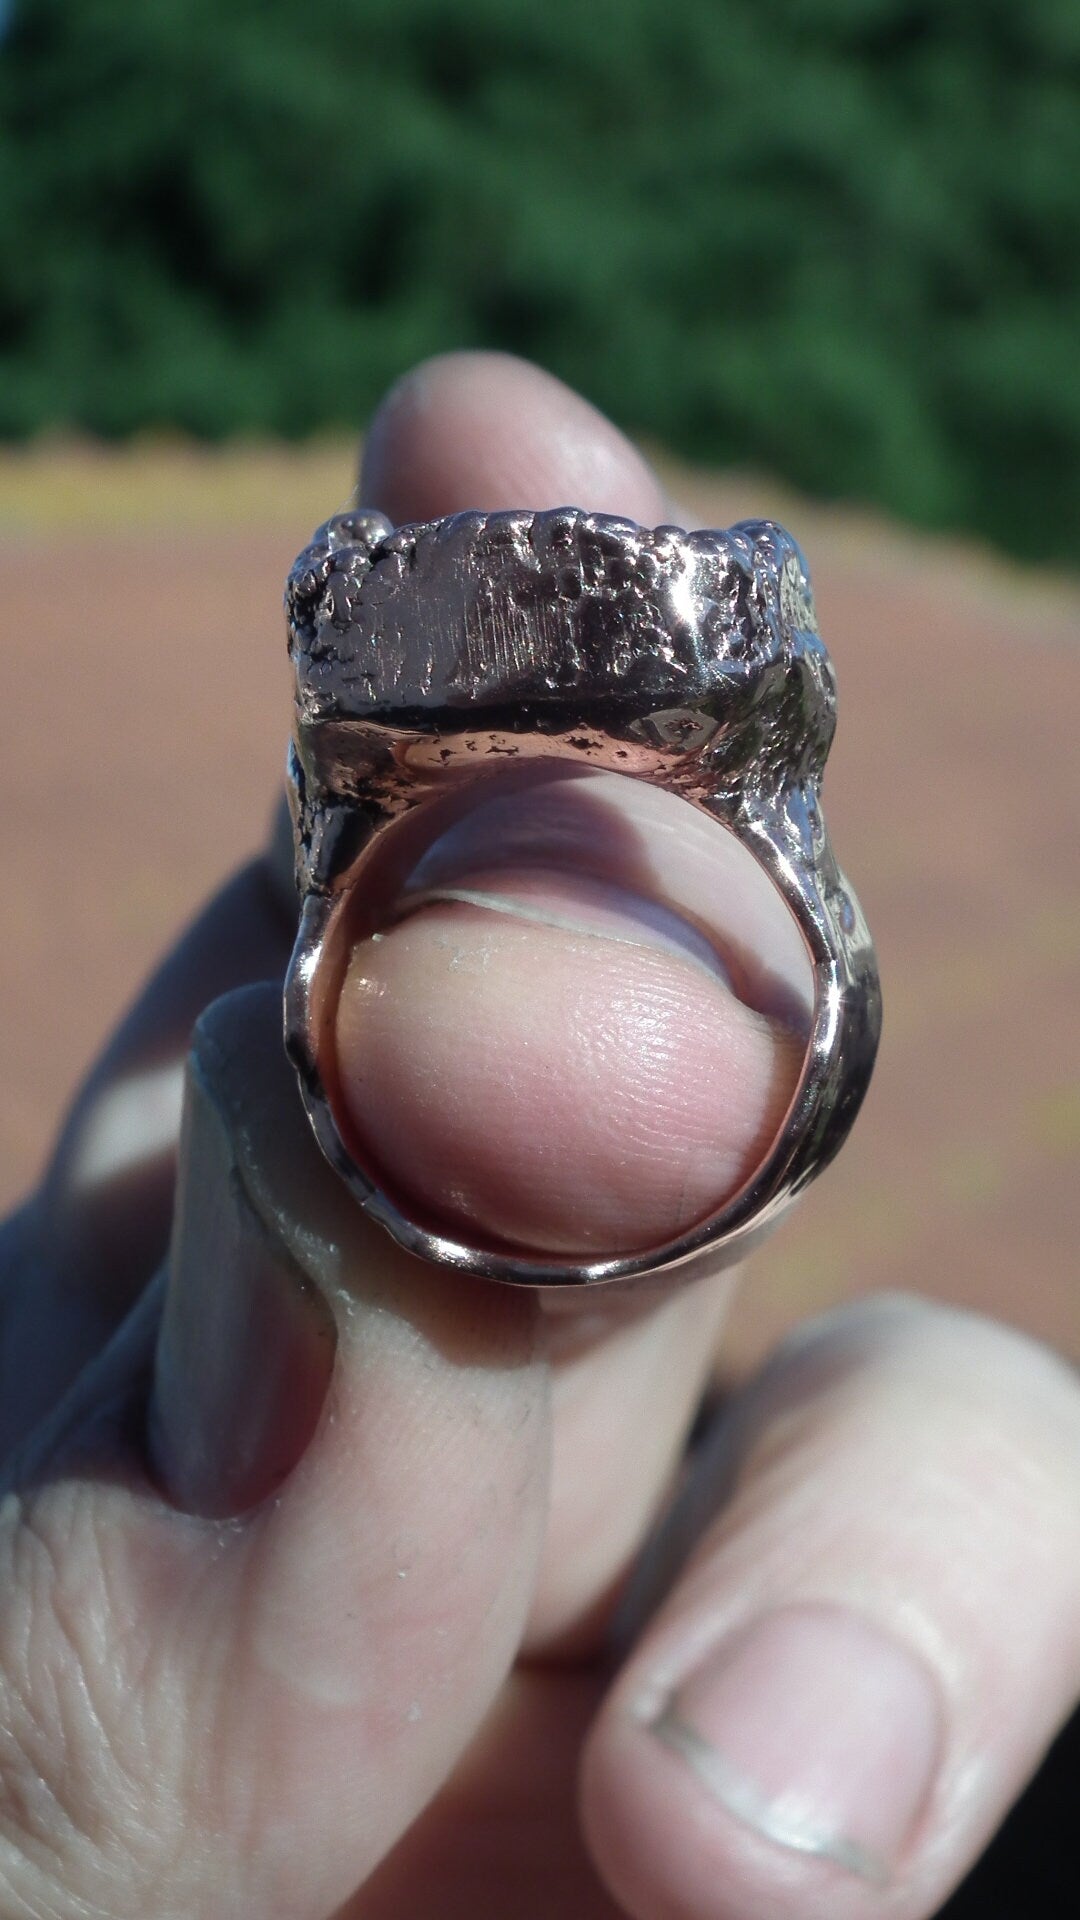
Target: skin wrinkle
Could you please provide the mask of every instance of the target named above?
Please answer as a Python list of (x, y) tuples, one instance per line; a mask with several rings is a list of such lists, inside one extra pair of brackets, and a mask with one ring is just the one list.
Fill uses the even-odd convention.
[[(122, 1877), (146, 1835), (146, 1805), (140, 1793), (147, 1750), (145, 1718), (127, 1688), (141, 1676), (126, 1656), (119, 1674), (100, 1641), (114, 1610), (108, 1577), (115, 1570), (98, 1545), (98, 1515), (85, 1487), (74, 1484), (48, 1488), (27, 1498), (17, 1515), (23, 1553), (29, 1541), (35, 1561), (22, 1662), (8, 1649), (2, 1666), (6, 1675), (4, 1725), (17, 1728), (21, 1761), (4, 1767), (4, 1798), (13, 1809), (20, 1839), (12, 1847), (13, 1881), (35, 1885), (64, 1912), (62, 1888), (73, 1858), (79, 1862), (89, 1886), (104, 1886), (103, 1905), (84, 1900), (86, 1913), (117, 1913), (109, 1888), (122, 1889)], [(166, 1865), (180, 1844), (181, 1823), (177, 1809), (175, 1747), (168, 1738), (179, 1723), (166, 1716), (153, 1750), (154, 1845)], [(55, 1743), (64, 1757), (63, 1769), (35, 1757)], [(81, 1568), (77, 1588), (69, 1592), (71, 1563)], [(4, 1904), (4, 1914), (25, 1910)]]
[(344, 1096), (355, 1139), (378, 1182), (401, 1194), (405, 1208), (449, 1209), (512, 1243), (569, 1251), (613, 1246), (613, 1236), (651, 1246), (718, 1205), (766, 1151), (797, 1073), (798, 1059), (771, 1023), (735, 998), (721, 978), (666, 942), (606, 937), (608, 926), (565, 929), (559, 907), (546, 925), (531, 897), (524, 916), (457, 899), (428, 905), (354, 950), (338, 1010), (338, 1045)]
[[(639, 1080), (631, 1083), (625, 1112), (606, 1115), (609, 1126), (617, 1126), (618, 1134), (640, 1149), (644, 1158), (651, 1150), (656, 1130), (652, 1107), (653, 1088), (669, 1084), (679, 1065), (674, 1031), (682, 1012), (682, 998), (674, 981), (666, 991), (663, 983), (659, 983), (656, 995), (657, 1003), (650, 1023), (637, 1022), (641, 1045), (638, 1061), (646, 1067)], [(678, 1212), (680, 1223), (685, 1220), (690, 1164), (695, 1148), (716, 1152), (707, 1113), (699, 1115), (696, 1103), (688, 1103), (678, 1115), (689, 1137), (671, 1140), (671, 1154), (681, 1153), (683, 1169)], [(617, 1066), (620, 1049), (618, 1031), (613, 1024), (600, 1026), (594, 1036), (601, 1070)], [(696, 1140), (690, 1131), (700, 1117), (702, 1138)], [(748, 1087), (747, 1094), (752, 1098), (757, 1090)]]

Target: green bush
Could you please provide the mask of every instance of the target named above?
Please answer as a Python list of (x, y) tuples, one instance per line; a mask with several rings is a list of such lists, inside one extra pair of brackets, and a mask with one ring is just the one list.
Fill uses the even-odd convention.
[(363, 419), (385, 384), (417, 356), (457, 344), (499, 344), (541, 359), (629, 426), (709, 463), (754, 463), (823, 494), (860, 497), (915, 520), (975, 529), (1020, 552), (1076, 559), (1080, 541), (1080, 6), (1067, 0), (472, 0), (18, 0), (0, 55), (0, 433), (16, 437), (59, 422), (113, 435), (167, 423), (207, 436), (265, 430), (292, 435)]

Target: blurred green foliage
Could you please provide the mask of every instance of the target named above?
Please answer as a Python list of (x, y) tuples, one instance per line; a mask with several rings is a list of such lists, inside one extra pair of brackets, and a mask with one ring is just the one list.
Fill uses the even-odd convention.
[(16, 437), (56, 422), (116, 435), (167, 423), (207, 436), (267, 430), (292, 435), (363, 419), (385, 384), (418, 356), (458, 344), (499, 344), (539, 358), (635, 430), (709, 463), (755, 464), (820, 493), (868, 499), (916, 521), (970, 528), (1039, 558), (1080, 556), (1080, 4), (1071, 0), (404, 0), (17, 0), (0, 53), (0, 433)]

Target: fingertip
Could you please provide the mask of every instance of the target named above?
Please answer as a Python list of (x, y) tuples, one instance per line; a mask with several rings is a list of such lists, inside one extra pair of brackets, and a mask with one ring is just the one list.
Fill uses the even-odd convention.
[(669, 517), (661, 487), (643, 455), (610, 420), (561, 381), (534, 364), (508, 354), (486, 351), (461, 351), (435, 356), (413, 368), (389, 390), (371, 422), (362, 455), (361, 496), (397, 522), (428, 519), (467, 509), (490, 511), (575, 505), (589, 511), (624, 515), (648, 525)]
[(799, 1076), (800, 1046), (735, 998), (719, 974), (666, 942), (666, 931), (627, 920), (628, 934), (611, 935), (593, 895), (578, 890), (568, 915), (545, 921), (519, 878), (511, 893), (436, 903), (354, 950), (339, 1003), (336, 1030), (338, 1072), (354, 1141), (382, 1186), (401, 1196), (408, 1212), (498, 1244), (562, 1258), (613, 1257), (667, 1244), (725, 1202), (764, 1158)]
[(765, 1614), (727, 1635), (683, 1681), (659, 1695), (618, 1687), (596, 1724), (582, 1772), (583, 1819), (598, 1865), (629, 1911), (643, 1920), (672, 1913), (707, 1920), (867, 1920), (885, 1894), (905, 1889), (905, 1914), (923, 1910), (905, 1869), (913, 1839), (923, 1828), (941, 1756), (944, 1721), (938, 1687), (921, 1658), (852, 1608), (806, 1602)]
[(600, 1874), (634, 1920), (865, 1920), (884, 1911), (901, 1920), (935, 1914), (994, 1831), (1075, 1699), (1078, 1598), (1076, 1532), (1064, 1516), (1075, 1506), (1079, 1396), (1057, 1360), (1002, 1327), (913, 1300), (850, 1306), (801, 1331), (733, 1404), (700, 1456), (682, 1510), (698, 1514), (698, 1544), (638, 1640), (593, 1725), (579, 1777), (583, 1827)]

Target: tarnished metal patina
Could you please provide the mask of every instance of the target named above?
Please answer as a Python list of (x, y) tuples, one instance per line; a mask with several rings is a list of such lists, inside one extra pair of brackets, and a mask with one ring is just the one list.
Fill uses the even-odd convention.
[[(880, 1024), (880, 996), (873, 947), (858, 905), (832, 854), (819, 803), (820, 780), (835, 726), (835, 677), (818, 631), (806, 565), (792, 536), (768, 521), (690, 533), (567, 509), (464, 514), (395, 529), (375, 512), (346, 512), (322, 526), (289, 572), (286, 605), (297, 700), (289, 772), (302, 915), (286, 989), (286, 1038), (317, 1140), (366, 1210), (408, 1248), (429, 1258), (505, 1280), (536, 1285), (596, 1282), (740, 1257), (789, 1200), (832, 1158), (845, 1138), (870, 1079)], [(406, 822), (538, 758), (625, 774), (670, 789), (713, 816), (754, 855), (798, 921), (813, 972), (814, 1008), (801, 1080), (778, 1137), (753, 1177), (712, 1216), (669, 1244), (636, 1255), (577, 1262), (527, 1258), (466, 1241), (408, 1218), (368, 1177), (348, 1142), (334, 1080), (331, 1029), (355, 920), (349, 911), (378, 852)]]

